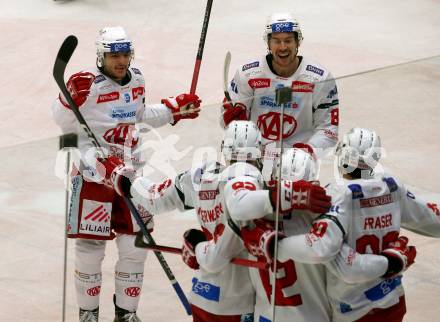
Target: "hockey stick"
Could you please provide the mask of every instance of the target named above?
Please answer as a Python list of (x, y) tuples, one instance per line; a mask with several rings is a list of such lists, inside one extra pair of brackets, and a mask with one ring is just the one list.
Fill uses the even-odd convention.
[[(105, 157), (101, 146), (74, 102), (68, 90), (64, 81), (64, 76), (66, 67), (77, 45), (78, 41), (76, 37), (70, 34), (64, 41), (60, 48), (56, 58), (53, 70), (53, 74), (54, 78), (71, 109), (81, 126), (93, 144), (97, 149), (101, 155), (101, 157)], [(190, 305), (183, 291), (162, 254), (160, 251), (153, 251), (166, 274), (185, 309), (188, 315), (191, 315), (191, 310)], [(155, 241), (148, 231), (137, 210), (132, 202), (129, 198), (125, 197), (124, 199), (130, 211), (135, 219), (146, 239), (150, 244), (155, 245)]]
[(279, 217), (280, 213), (281, 184), (281, 177), (282, 159), (283, 149), (284, 127), (284, 112), (286, 105), (292, 101), (292, 87), (283, 87), (276, 90), (276, 104), (281, 106), (280, 136), (279, 142), (280, 142), (279, 166), (277, 170), (277, 197), (275, 217), (275, 228), (274, 253), (274, 258), (272, 280), (273, 284), (272, 285), (271, 301), (272, 321), (276, 321), (275, 312), (276, 302), (276, 296), (275, 298), (277, 284), (276, 282), (277, 278), (278, 246)]
[(204, 19), (201, 32), (196, 60), (194, 68), (190, 91), (190, 94), (195, 94), (196, 89), (197, 85), (200, 68), (203, 54), (204, 46), (206, 38), (208, 27), (213, 0), (208, 0), (206, 6)]
[(229, 103), (232, 101), (230, 95), (228, 91), (228, 85), (229, 77), (228, 77), (231, 59), (231, 53), (228, 51), (226, 54), (224, 63), (223, 78), (223, 86), (224, 94), (226, 98)]
[[(182, 255), (182, 249), (174, 247), (159, 245), (152, 245), (144, 241), (143, 235), (138, 233), (135, 242), (135, 246), (141, 248), (146, 248), (152, 250), (177, 254)], [(234, 264), (249, 267), (268, 270), (269, 264), (263, 262), (255, 261), (243, 258), (233, 258), (230, 262)]]

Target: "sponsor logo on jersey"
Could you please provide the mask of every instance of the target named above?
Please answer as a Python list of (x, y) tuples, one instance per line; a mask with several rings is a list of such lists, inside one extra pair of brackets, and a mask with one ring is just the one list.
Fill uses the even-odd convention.
[(123, 145), (128, 147), (132, 147), (136, 146), (139, 140), (138, 134), (134, 124), (126, 123), (119, 123), (116, 128), (110, 129), (104, 133), (103, 137), (106, 142), (116, 144)]
[(193, 278), (192, 281), (193, 285), (192, 288), (192, 292), (208, 300), (212, 301), (219, 302), (220, 296), (220, 287), (217, 286), (209, 283), (200, 281), (196, 278)]
[[(260, 106), (267, 106), (273, 108), (279, 108), (279, 105), (276, 104), (275, 99), (273, 96), (262, 96), (260, 99)], [(286, 104), (285, 103), (285, 108), (298, 108), (298, 104), (295, 102), (290, 102)]]
[(132, 297), (137, 297), (139, 296), (141, 291), (140, 287), (129, 287), (125, 289), (124, 288), (124, 292), (127, 296)]
[(306, 70), (309, 71), (310, 71), (319, 75), (322, 76), (324, 72), (323, 70), (319, 68), (312, 65), (307, 65)]
[(362, 192), (362, 187), (358, 184), (352, 184), (348, 185), (348, 187), (351, 191), (352, 193), (352, 199), (359, 199), (364, 197), (363, 190)]
[(380, 196), (368, 198), (366, 199), (360, 199), (360, 207), (363, 208), (367, 208), (385, 205), (393, 202), (393, 198), (391, 194), (387, 194), (387, 195)]
[(111, 117), (115, 119), (125, 119), (134, 118), (136, 115), (136, 111), (134, 110), (128, 110), (125, 108), (113, 108), (112, 111)]
[(243, 71), (245, 71), (249, 69), (254, 68), (259, 66), (259, 61), (255, 61), (257, 62), (253, 62), (248, 64), (243, 65), (242, 70)]
[(281, 114), (277, 112), (270, 112), (268, 113), (259, 115), (257, 122), (257, 126), (260, 130), (262, 135), (265, 139), (272, 140), (279, 140), (282, 132), (283, 138), (285, 139), (291, 136), (295, 131), (297, 127), (297, 123), (296, 119), (292, 116), (284, 113), (284, 131), (281, 131)]
[(214, 200), (219, 192), (217, 191), (219, 190), (206, 190), (202, 191), (199, 191), (199, 199), (202, 200)]
[(383, 178), (383, 180), (387, 185), (391, 193), (398, 190), (398, 186), (396, 182), (393, 177), (389, 177), (387, 178)]
[(371, 301), (377, 301), (383, 298), (388, 294), (390, 293), (399, 286), (401, 285), (401, 280), (402, 276), (399, 276), (392, 279), (388, 279), (383, 281), (375, 286), (364, 292), (366, 298), (370, 300)]
[(270, 82), (272, 81), (268, 78), (256, 78), (252, 79), (249, 79), (248, 82), (249, 86), (254, 89), (271, 87), (270, 86)]
[(335, 86), (329, 93), (327, 96), (328, 99), (332, 99), (334, 96), (338, 94), (337, 87)]
[(231, 90), (236, 93), (238, 93), (238, 87), (235, 82), (233, 78), (230, 83)]
[(108, 93), (99, 95), (98, 100), (97, 98), (97, 103), (101, 103), (118, 100), (119, 98), (119, 92), (112, 92)]
[(132, 88), (132, 92), (133, 100), (136, 100), (138, 97), (143, 95), (144, 93), (144, 87), (142, 86), (140, 87), (138, 87)]
[(134, 73), (138, 75), (142, 75), (142, 74), (139, 69), (133, 67), (130, 69), (132, 69)]
[(326, 129), (325, 128), (324, 133), (327, 137), (331, 139), (336, 140), (338, 139), (338, 137), (337, 133), (334, 132), (328, 129)]
[(312, 93), (314, 89), (315, 84), (305, 82), (297, 81), (293, 81), (292, 84), (292, 91), (295, 92)]
[(427, 207), (431, 209), (434, 213), (436, 216), (440, 217), (440, 211), (437, 205), (438, 204), (432, 203), (427, 203)]
[(100, 286), (97, 286), (87, 289), (86, 293), (90, 296), (97, 296), (101, 293), (100, 292), (101, 287)]
[(130, 94), (129, 93), (125, 93), (123, 94), (124, 96), (124, 101), (127, 103), (129, 103), (131, 99), (130, 96)]
[(364, 218), (364, 230), (375, 229), (383, 229), (392, 226), (392, 215), (393, 214), (389, 213), (384, 215), (376, 217), (368, 217)]
[(200, 207), (197, 208), (197, 214), (202, 222), (206, 223), (210, 222), (214, 222), (218, 220), (223, 213), (222, 204), (220, 203), (216, 205), (211, 209), (203, 209)]
[(101, 75), (97, 75), (95, 78), (94, 83), (97, 84), (106, 80), (106, 77), (104, 75), (100, 74)]
[(407, 194), (407, 197), (411, 199), (415, 199), (415, 195), (411, 192), (408, 190), (406, 196)]

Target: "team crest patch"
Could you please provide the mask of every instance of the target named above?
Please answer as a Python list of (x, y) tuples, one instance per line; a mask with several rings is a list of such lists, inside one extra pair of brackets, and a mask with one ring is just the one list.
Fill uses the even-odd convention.
[(247, 64), (243, 65), (242, 70), (243, 71), (245, 71), (249, 69), (254, 68), (259, 66), (259, 61), (257, 61)]
[(307, 65), (306, 70), (309, 71), (310, 71), (319, 75), (322, 76), (324, 72), (323, 70), (319, 68), (312, 65)]

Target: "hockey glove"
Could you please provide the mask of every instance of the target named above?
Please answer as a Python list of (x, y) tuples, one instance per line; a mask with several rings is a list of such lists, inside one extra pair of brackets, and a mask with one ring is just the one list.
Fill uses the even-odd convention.
[[(328, 212), (331, 206), (331, 197), (327, 195), (325, 189), (314, 183), (302, 180), (294, 182), (289, 180), (282, 180), (280, 186), (280, 210), (282, 213), (289, 212), (294, 209), (308, 210), (314, 213), (319, 213), (319, 214)], [(270, 198), (274, 211), (276, 209), (278, 190), (278, 183), (271, 182), (269, 189), (270, 193)]]
[[(90, 88), (92, 84), (95, 79), (95, 76), (89, 72), (80, 72), (72, 75), (69, 79), (66, 85), (69, 92), (75, 104), (78, 108), (82, 106), (86, 100), (90, 92)], [(69, 104), (65, 100), (61, 93), (59, 97), (61, 102), (65, 107), (70, 108)]]
[(183, 238), (182, 255), (182, 259), (186, 265), (193, 269), (199, 269), (199, 265), (195, 253), (195, 249), (198, 243), (206, 241), (206, 237), (202, 230), (194, 229), (189, 229), (184, 233)]
[(130, 189), (131, 183), (134, 179), (136, 175), (136, 171), (132, 167), (126, 166), (122, 160), (114, 156), (110, 156), (106, 159), (99, 159), (105, 168), (105, 179), (104, 183), (109, 186), (113, 188), (119, 196), (125, 196), (131, 198)]
[(275, 237), (278, 233), (278, 241), (285, 237), (284, 233), (280, 231), (276, 232), (272, 223), (266, 220), (262, 219), (257, 219), (252, 222), (256, 225), (253, 228), (245, 227), (241, 229), (241, 236), (243, 240), (245, 246), (249, 253), (254, 256), (260, 261), (271, 263), (273, 259), (274, 250), (275, 242)]
[(225, 98), (224, 97), (223, 103), (223, 107), (224, 109), (223, 114), (223, 118), (225, 126), (228, 126), (230, 122), (234, 121), (235, 120), (248, 120), (246, 110), (246, 106), (239, 102), (234, 104), (230, 102)]
[(407, 270), (415, 261), (416, 254), (416, 250), (415, 246), (408, 246), (408, 238), (404, 236), (400, 236), (396, 241), (389, 243), (387, 248), (382, 251), (381, 255), (387, 257), (388, 261), (388, 267), (387, 272), (382, 276), (385, 278), (391, 278)]
[(196, 119), (199, 115), (200, 109), (200, 105), (201, 101), (197, 95), (193, 94), (181, 94), (176, 97), (171, 97), (161, 100), (161, 103), (166, 105), (170, 109), (173, 116), (173, 121), (172, 125), (175, 125), (179, 120), (184, 119)]

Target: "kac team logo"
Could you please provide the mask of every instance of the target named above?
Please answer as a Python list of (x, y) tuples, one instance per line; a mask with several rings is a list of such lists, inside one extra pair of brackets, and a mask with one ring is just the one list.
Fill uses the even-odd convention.
[(257, 122), (257, 126), (260, 130), (263, 137), (266, 139), (275, 141), (280, 139), (282, 133), (284, 139), (290, 137), (295, 131), (297, 127), (297, 123), (296, 119), (292, 116), (287, 114), (284, 114), (283, 130), (281, 130), (281, 114), (277, 112), (270, 112), (268, 113), (259, 115)]

